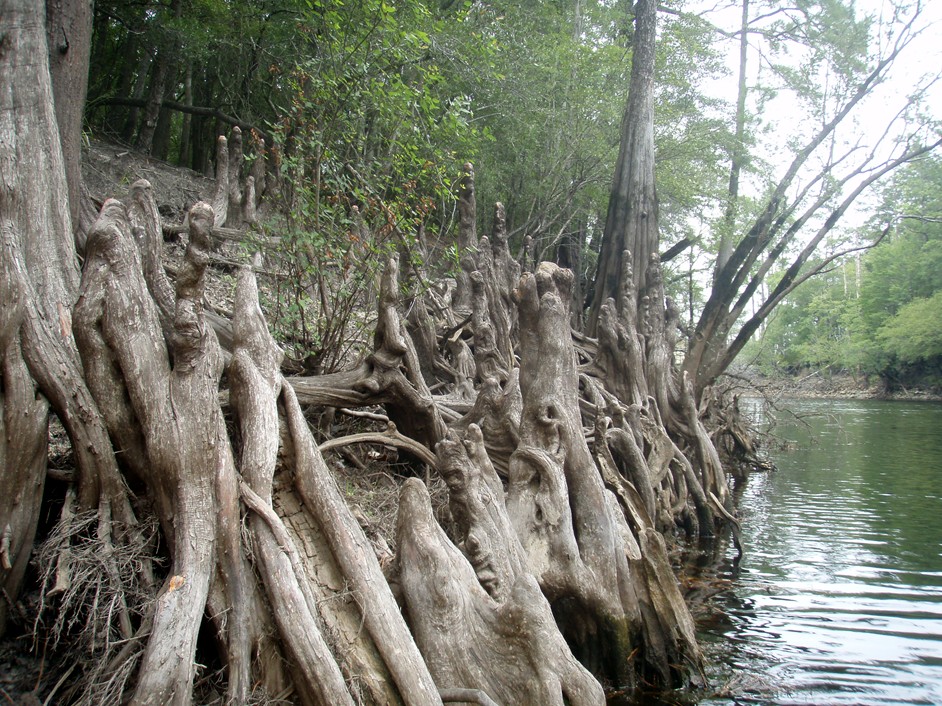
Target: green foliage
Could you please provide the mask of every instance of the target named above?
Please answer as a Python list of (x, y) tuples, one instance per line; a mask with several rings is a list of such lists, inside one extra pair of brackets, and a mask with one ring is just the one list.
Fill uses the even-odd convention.
[(523, 2), (475, 2), (462, 25), (452, 25), (452, 31), (470, 32), (488, 51), (464, 74), (468, 91), (474, 98), (476, 120), (492, 138), (480, 144), (476, 172), (481, 215), (485, 221), (495, 200), (504, 202), (509, 230), (532, 235), (537, 241), (537, 251), (553, 256), (551, 248), (566, 230), (579, 227), (603, 213), (627, 82), (628, 63), (618, 33), (624, 22), (624, 10), (593, 3), (584, 3), (579, 14), (572, 5), (542, 0)]
[(884, 350), (891, 351), (902, 364), (915, 364), (926, 361), (938, 360), (942, 362), (942, 288), (930, 297), (914, 299), (906, 304), (877, 330), (877, 341)]
[(866, 73), (871, 24), (871, 19), (858, 12), (854, 5), (843, 0), (802, 0), (782, 3), (777, 1), (760, 3), (753, 14), (770, 18), (761, 31), (771, 55), (772, 78), (768, 86), (774, 90), (788, 90), (814, 110), (819, 110), (826, 101), (846, 94), (854, 89), (855, 82)]
[(942, 158), (933, 155), (910, 164), (885, 186), (877, 215), (866, 230), (871, 238), (884, 231), (886, 238), (863, 256), (860, 263), (850, 259), (843, 267), (816, 278), (796, 290), (778, 310), (762, 336), (758, 362), (769, 369), (812, 367), (841, 368), (893, 377), (913, 371), (925, 373), (942, 366)]
[[(604, 221), (630, 73), (631, 1), (561, 3), (555, 0), (141, 0), (99, 0), (96, 4), (88, 128), (129, 140), (141, 125), (140, 102), (151, 92), (158, 65), (167, 69), (166, 99), (219, 110), (259, 127), (275, 138), (281, 176), (278, 277), (269, 286), (282, 340), (295, 358), (311, 358), (315, 369), (330, 369), (356, 350), (364, 321), (353, 312), (370, 311), (375, 277), (389, 255), (396, 252), (419, 268), (436, 268), (427, 279), (456, 266), (454, 178), (464, 160), (476, 163), (480, 232), (486, 232), (493, 202), (504, 201), (515, 250), (524, 235), (533, 236), (537, 258), (554, 259), (561, 243), (581, 255), (581, 276), (590, 280)], [(693, 322), (701, 282), (721, 236), (735, 244), (761, 214), (791, 153), (785, 149), (825, 123), (868, 69), (868, 46), (874, 26), (849, 0), (752, 0), (746, 134), (736, 139), (734, 106), (706, 97), (704, 87), (723, 72), (717, 31), (692, 2), (669, 0), (658, 14), (655, 139), (662, 248), (686, 237), (696, 243), (689, 258), (676, 258), (666, 278), (673, 297), (687, 302), (687, 320)], [(840, 299), (818, 292), (821, 322), (799, 337), (800, 313), (784, 312), (777, 325), (789, 341), (782, 358), (831, 364), (840, 349), (871, 366), (890, 364), (878, 336), (853, 333), (878, 330), (915, 298), (930, 298), (938, 288), (938, 237), (916, 238), (916, 220), (903, 219), (894, 228), (890, 242), (868, 257), (858, 304), (839, 322), (832, 319)], [(791, 224), (811, 202), (833, 205), (841, 196), (840, 169), (844, 145), (836, 138), (823, 142), (782, 199), (779, 223)], [(211, 116), (164, 114), (160, 155), (175, 156), (202, 171), (211, 172), (215, 136), (229, 127)], [(916, 180), (888, 192), (883, 223), (926, 198)], [(732, 221), (724, 218), (731, 155), (742, 156), (743, 184)], [(781, 128), (770, 108), (786, 93), (807, 118)], [(795, 254), (800, 238), (781, 247), (785, 257)], [(824, 329), (851, 333), (825, 336)]]
[[(444, 235), (451, 228), (455, 202), (450, 177), (472, 153), (478, 134), (471, 122), (467, 96), (454, 93), (437, 60), (433, 38), (440, 27), (421, 2), (312, 0), (298, 25), (305, 42), (305, 52), (281, 80), (290, 90), (290, 108), (276, 124), (275, 140), (282, 157), (285, 226), (280, 235), (283, 266), (291, 275), (277, 289), (282, 338), (314, 370), (332, 370), (353, 352), (349, 344), (362, 338), (362, 322), (354, 313), (375, 309), (373, 284), (390, 256), (397, 253), (421, 266), (427, 254), (418, 234)], [(431, 248), (438, 247), (438, 238), (432, 238)]]
[[(349, 195), (356, 200), (381, 199), (403, 232), (422, 222), (435, 207), (450, 199), (449, 174), (456, 172), (456, 160), (471, 158), (476, 135), (470, 121), (467, 97), (450, 91), (432, 50), (430, 32), (434, 30), (434, 23), (421, 2), (389, 4), (380, 0), (365, 0), (356, 4), (316, 0), (300, 24), (308, 44), (308, 52), (285, 78), (292, 91), (290, 110), (279, 120), (278, 134), (286, 156), (287, 172), (298, 189), (307, 179), (332, 196)], [(319, 226), (330, 198), (319, 197), (303, 205), (315, 226)]]
[(942, 288), (942, 237), (923, 240), (923, 236), (903, 228), (889, 241), (877, 248), (867, 257), (865, 271), (867, 276), (861, 289), (861, 311), (864, 324), (875, 331), (889, 318), (897, 314), (904, 305), (915, 299), (928, 297)]
[(715, 31), (690, 15), (671, 16), (663, 14), (659, 19), (661, 28), (656, 60), (656, 96), (655, 119), (656, 173), (661, 241), (664, 249), (689, 234), (691, 216), (708, 210), (723, 197), (728, 177), (726, 158), (732, 147), (733, 135), (724, 116), (724, 101), (706, 96), (701, 87), (724, 71), (715, 44)]
[[(192, 77), (192, 100), (195, 105), (217, 109), (259, 126), (274, 119), (286, 100), (279, 72), (301, 53), (297, 23), (305, 0), (258, 0), (231, 2), (224, 0), (173, 0), (165, 3), (152, 0), (130, 3), (125, 0), (97, 0), (95, 10), (87, 119), (95, 131), (129, 140), (137, 117), (132, 109), (117, 108), (109, 104), (110, 99), (145, 98), (158, 63), (170, 65), (165, 97), (182, 103), (186, 98), (183, 81), (188, 69)], [(206, 147), (210, 153), (215, 135), (209, 119), (196, 119), (197, 127), (206, 128)]]
[[(480, 39), (479, 61), (468, 61), (454, 70), (473, 99), (474, 121), (489, 139), (479, 142), (476, 165), (480, 228), (486, 232), (493, 202), (504, 202), (510, 234), (517, 244), (524, 235), (532, 236), (537, 259), (554, 259), (560, 246), (579, 251), (582, 280), (591, 280), (605, 218), (631, 70), (630, 36), (633, 29), (629, 2), (558, 3), (546, 0), (474, 2), (461, 24), (449, 24), (447, 32)], [(707, 100), (698, 86), (720, 70), (711, 30), (689, 15), (659, 13), (660, 37), (657, 49), (656, 102), (657, 179), (663, 240), (668, 246), (688, 235), (690, 212), (705, 208), (723, 184), (722, 158), (730, 138), (717, 103)]]
[(857, 313), (853, 294), (854, 280), (854, 264), (852, 260), (842, 267), (815, 278), (796, 290), (776, 311), (770, 319), (762, 337), (762, 348), (757, 361), (769, 371), (793, 370), (803, 367), (844, 367), (852, 344), (850, 334), (854, 330)]

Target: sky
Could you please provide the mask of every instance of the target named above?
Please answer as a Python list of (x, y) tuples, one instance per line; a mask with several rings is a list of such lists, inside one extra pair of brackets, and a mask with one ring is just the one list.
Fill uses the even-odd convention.
[[(922, 0), (923, 7), (917, 25), (921, 30), (920, 34), (898, 59), (887, 82), (876, 91), (872, 97), (858, 107), (842, 128), (840, 135), (844, 145), (859, 145), (858, 155), (872, 148), (907, 96), (925, 75), (942, 70), (942, 0)], [(783, 91), (767, 102), (760, 111), (754, 102), (749, 107), (759, 120), (752, 127), (758, 130), (756, 151), (774, 172), (784, 173), (795, 151), (793, 140), (802, 145), (821, 121), (808, 113), (793, 94)], [(738, 0), (689, 0), (684, 6), (685, 11), (701, 14), (715, 24), (729, 31), (737, 30), (740, 22), (741, 4)], [(706, 89), (731, 103), (735, 102), (739, 46), (737, 40), (724, 40), (715, 46), (726, 53), (729, 75), (717, 80)], [(872, 14), (884, 28), (889, 26), (892, 9), (891, 0), (855, 0), (853, 4), (858, 14)], [(857, 226), (864, 222), (872, 209), (875, 198), (860, 198), (854, 209), (843, 221), (844, 228)], [(752, 49), (750, 55), (749, 85), (770, 81), (772, 72), (758, 60), (758, 49)], [(937, 120), (942, 121), (942, 81), (938, 81), (922, 105)], [(766, 0), (751, 0), (753, 16), (765, 11)], [(792, 50), (787, 57), (779, 56), (782, 62), (794, 61), (797, 67), (802, 62), (800, 53)]]

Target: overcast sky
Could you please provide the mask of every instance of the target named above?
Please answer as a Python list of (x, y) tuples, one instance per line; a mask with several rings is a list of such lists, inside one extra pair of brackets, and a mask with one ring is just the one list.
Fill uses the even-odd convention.
[[(852, 143), (872, 147), (905, 101), (907, 95), (929, 75), (938, 74), (942, 68), (942, 0), (922, 0), (923, 8), (917, 23), (921, 33), (905, 51), (895, 65), (886, 84), (880, 87), (868, 101), (860, 106), (842, 128), (841, 136), (845, 145)], [(758, 144), (754, 150), (775, 170), (784, 171), (796, 149), (788, 143), (792, 138), (802, 145), (821, 123), (820, 115), (816, 118), (791, 94), (782, 91), (777, 97), (766, 104), (758, 117), (767, 130), (758, 135)], [(734, 0), (691, 0), (684, 7), (685, 11), (701, 13), (713, 23), (729, 31), (735, 31), (740, 25), (741, 4)], [(735, 100), (738, 65), (738, 40), (719, 40), (716, 46), (726, 52), (730, 73), (706, 89), (734, 104)], [(859, 15), (870, 14), (886, 28), (891, 18), (891, 0), (857, 0), (854, 4)], [(767, 84), (773, 80), (768, 66), (759, 61), (758, 51), (754, 48), (750, 53), (749, 86), (759, 83)], [(922, 105), (936, 120), (942, 120), (942, 82), (938, 82)], [(872, 199), (863, 199), (846, 224), (857, 225), (864, 220)], [(752, 15), (767, 12), (761, 0), (752, 0)], [(799, 62), (800, 53), (796, 51), (777, 60)], [(749, 111), (756, 114), (756, 103), (750, 102)]]

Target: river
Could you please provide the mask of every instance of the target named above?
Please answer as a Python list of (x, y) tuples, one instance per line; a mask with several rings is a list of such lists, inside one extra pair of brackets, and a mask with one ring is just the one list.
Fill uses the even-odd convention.
[(711, 601), (712, 610), (701, 622), (701, 636), (708, 659), (710, 683), (719, 693), (698, 703), (711, 706), (739, 704), (814, 705), (942, 704), (942, 403), (924, 403), (816, 400), (787, 402), (776, 414), (776, 433), (789, 447), (771, 454), (778, 470), (751, 475), (740, 500), (745, 555), (737, 565), (728, 557), (717, 579), (721, 592)]

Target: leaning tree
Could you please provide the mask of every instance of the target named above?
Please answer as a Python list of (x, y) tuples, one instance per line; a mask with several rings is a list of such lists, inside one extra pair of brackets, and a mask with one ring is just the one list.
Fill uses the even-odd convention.
[[(736, 138), (731, 149), (728, 193), (718, 230), (718, 252), (713, 262), (712, 286), (692, 332), (682, 368), (692, 381), (699, 402), (786, 297), (809, 278), (837, 267), (843, 258), (873, 245), (850, 242), (838, 232), (843, 218), (869, 190), (901, 166), (918, 160), (942, 145), (938, 122), (925, 107), (940, 76), (937, 67), (917, 68), (902, 65), (901, 58), (916, 54), (927, 37), (924, 2), (888, 2), (874, 18), (852, 3), (813, 3), (807, 8), (775, 2), (757, 7), (748, 0), (741, 0), (741, 22), (734, 33), (713, 27), (719, 35), (736, 38), (739, 43), (738, 89), (735, 116)], [(765, 176), (752, 209), (745, 206), (739, 192), (748, 159), (747, 100), (777, 88), (796, 98), (792, 123), (801, 128), (788, 138), (794, 145), (775, 176)], [(758, 52), (779, 82), (756, 91), (748, 85), (750, 63)], [(777, 66), (770, 53), (787, 45), (785, 65)], [(805, 76), (820, 74), (824, 88), (808, 87)], [(793, 70), (796, 55), (807, 67), (804, 73)], [(812, 105), (804, 116), (799, 105)], [(777, 143), (784, 140), (783, 134), (775, 133)], [(870, 126), (862, 131), (858, 123)]]

